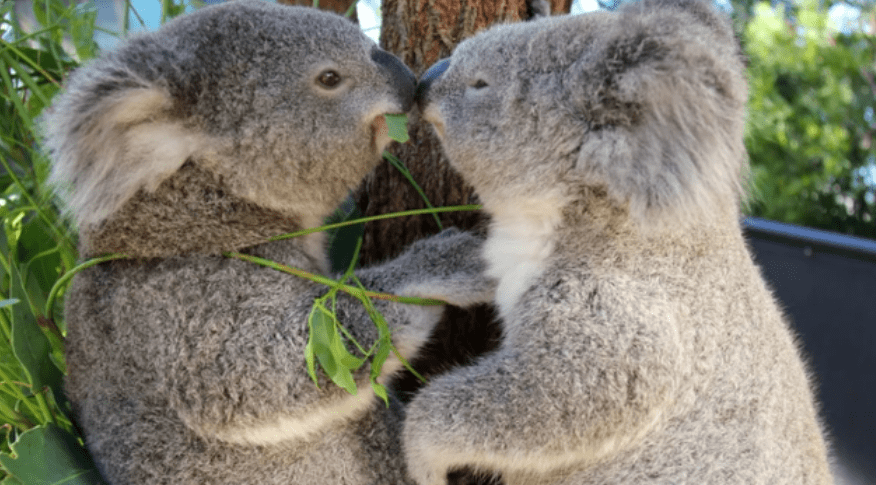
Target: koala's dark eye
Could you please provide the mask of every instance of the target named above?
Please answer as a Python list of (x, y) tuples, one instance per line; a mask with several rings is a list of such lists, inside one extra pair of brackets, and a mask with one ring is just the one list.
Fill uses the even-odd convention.
[(477, 79), (472, 86), (472, 87), (476, 89), (480, 89), (488, 87), (489, 85), (487, 82), (481, 79)]
[(329, 88), (334, 88), (343, 80), (340, 74), (333, 70), (327, 70), (319, 74), (316, 81), (324, 87)]

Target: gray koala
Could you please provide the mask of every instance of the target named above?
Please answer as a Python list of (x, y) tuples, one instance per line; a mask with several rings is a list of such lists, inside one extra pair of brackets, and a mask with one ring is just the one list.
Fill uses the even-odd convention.
[[(399, 60), (376, 46), (356, 25), (334, 14), (249, 0), (209, 7), (173, 21), (155, 33), (140, 35), (73, 74), (44, 124), (46, 144), (54, 163), (52, 175), (79, 229), (82, 257), (122, 252), (130, 258), (102, 263), (77, 274), (66, 296), (68, 376), (65, 385), (79, 426), (102, 475), (113, 484), (408, 484), (400, 447), (400, 409), (377, 399), (368, 384), (368, 366), (354, 375), (360, 391), (351, 396), (320, 373), (318, 388), (308, 375), (305, 360), (309, 315), (314, 299), (329, 291), (325, 287), (248, 262), (221, 256), (226, 251), (241, 251), (320, 274), (328, 271), (321, 233), (268, 243), (270, 236), (318, 225), (377, 162), (389, 140), (382, 114), (404, 112), (413, 104), (415, 77)], [(357, 273), (366, 288), (396, 294), (437, 298), (462, 306), (491, 300), (494, 291), (477, 256), (482, 241), (464, 233), (448, 231), (416, 244), (397, 259)], [(412, 356), (442, 312), (442, 306), (415, 306), (383, 301), (374, 303), (392, 327), (394, 342), (404, 357)], [(367, 349), (379, 335), (359, 301), (341, 295), (335, 308), (341, 323)], [(384, 377), (400, 366), (394, 359), (384, 367)]]
[(418, 98), (425, 119), (433, 124), (452, 163), (475, 188), (493, 219), (484, 251), (490, 274), (499, 280), (496, 299), (506, 336), (496, 353), (430, 382), (408, 406), (402, 438), (410, 473), (420, 485), (439, 485), (463, 467), (500, 475), (506, 484), (746, 484), (831, 484), (824, 434), (797, 343), (750, 255), (740, 229), (740, 201), (747, 162), (742, 140), (747, 90), (742, 57), (728, 20), (707, 3), (694, 0), (642, 0), (613, 11), (546, 19), (494, 28), (461, 44), (450, 58), (432, 67), (421, 79)]

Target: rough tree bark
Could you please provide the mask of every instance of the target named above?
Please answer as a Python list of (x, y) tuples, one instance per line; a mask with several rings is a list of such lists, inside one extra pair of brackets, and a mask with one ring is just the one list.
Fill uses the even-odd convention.
[[(344, 15), (349, 10), (350, 6), (354, 4), (357, 0), (318, 0), (318, 8), (325, 10), (332, 11)], [(314, 5), (314, 0), (278, 0), (278, 3), (287, 5), (310, 6)], [(355, 8), (350, 17), (352, 21), (357, 22), (357, 18)]]

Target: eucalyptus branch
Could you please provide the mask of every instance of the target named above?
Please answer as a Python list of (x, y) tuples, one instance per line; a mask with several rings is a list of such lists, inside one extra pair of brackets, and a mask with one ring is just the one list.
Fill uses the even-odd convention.
[(388, 219), (398, 217), (449, 212), (472, 211), (481, 209), (482, 205), (472, 204), (466, 205), (441, 207), (411, 210), (365, 217), (307, 229), (271, 237), (268, 241), (274, 241), (292, 238), (317, 232), (379, 220)]
[[(429, 210), (434, 208), (423, 190), (415, 180), (410, 172), (402, 161), (387, 151), (385, 151), (382, 156), (404, 176), (421, 197)], [(443, 230), (444, 228), (436, 212), (431, 212), (439, 228)]]
[(226, 252), (222, 256), (241, 260), (261, 265), (267, 267), (289, 274), (297, 276), (331, 287), (337, 287), (338, 289), (358, 298), (365, 297), (402, 303), (428, 306), (441, 305), (447, 304), (442, 300), (400, 296), (392, 294), (376, 292), (345, 284), (333, 279), (297, 268), (285, 265), (266, 259), (250, 255), (233, 252)]
[[(342, 284), (336, 280), (261, 258), (228, 251), (224, 256), (251, 262), (275, 269), (279, 271), (305, 278), (329, 286), (339, 286), (342, 291), (357, 297), (361, 296), (404, 303), (423, 305), (442, 305), (446, 303), (438, 300), (407, 297), (370, 291), (348, 285)], [(316, 227), (272, 237), (268, 241), (274, 241), (287, 239), (317, 232), (383, 219), (440, 212), (471, 211), (480, 209), (481, 205), (464, 205), (434, 208), (411, 210), (360, 218)], [(54, 284), (47, 299), (45, 313), (48, 318), (52, 318), (52, 312), (55, 300), (60, 292), (75, 274), (94, 265), (113, 260), (130, 258), (126, 255), (116, 253), (88, 260), (66, 272)]]
[(76, 274), (83, 270), (93, 266), (107, 261), (119, 259), (127, 259), (129, 256), (122, 254), (111, 254), (88, 260), (73, 268), (62, 275), (55, 283), (52, 287), (46, 302), (45, 313), (47, 318), (53, 318), (53, 306), (58, 294)]

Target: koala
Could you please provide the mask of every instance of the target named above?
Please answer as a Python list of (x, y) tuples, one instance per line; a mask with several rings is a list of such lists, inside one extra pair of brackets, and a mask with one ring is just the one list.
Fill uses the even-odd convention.
[[(395, 400), (386, 404), (370, 390), (368, 365), (353, 375), (359, 390), (354, 396), (334, 384), (320, 371), (317, 387), (308, 374), (305, 359), (309, 315), (315, 298), (327, 294), (327, 287), (222, 254), (236, 252), (263, 257), (315, 273), (328, 272), (322, 234), (270, 241), (270, 237), (320, 224), (375, 164), (390, 141), (383, 114), (406, 112), (413, 104), (416, 78), (397, 58), (380, 49), (355, 25), (342, 17), (313, 9), (244, 0), (208, 7), (170, 22), (155, 33), (139, 35), (74, 73), (44, 121), (45, 146), (53, 163), (51, 178), (78, 229), (81, 257), (120, 253), (128, 258), (104, 262), (77, 273), (65, 297), (67, 375), (65, 386), (78, 425), (101, 474), (110, 484), (409, 484), (400, 447), (402, 411)], [(441, 299), (462, 307), (491, 300), (494, 289), (478, 256), (483, 240), (458, 231), (447, 231), (417, 243), (398, 258), (356, 273), (366, 288), (377, 291)], [(409, 357), (418, 349), (440, 317), (442, 306), (419, 306), (374, 300), (389, 324), (400, 356)], [(358, 300), (340, 294), (335, 309), (341, 324), (367, 349), (379, 338), (377, 330)], [(382, 380), (401, 365), (395, 356), (383, 368)]]
[(740, 207), (748, 168), (743, 135), (747, 90), (743, 59), (727, 18), (705, 2), (694, 0), (642, 0), (613, 11), (551, 18), (493, 28), (460, 44), (452, 55), (429, 69), (421, 78), (416, 101), (438, 135), (453, 167), (475, 188), (492, 220), (483, 254), (490, 274), (499, 281), (495, 299), (506, 335), (496, 352), (429, 382), (407, 407), (402, 440), (410, 472), (418, 485), (442, 485), (465, 468), (494, 475), (508, 485), (569, 484), (831, 484), (826, 440), (799, 345), (751, 257), (740, 229)]

